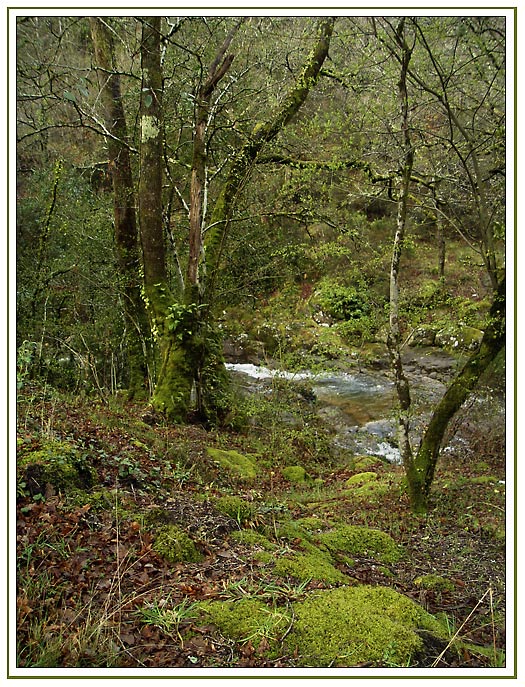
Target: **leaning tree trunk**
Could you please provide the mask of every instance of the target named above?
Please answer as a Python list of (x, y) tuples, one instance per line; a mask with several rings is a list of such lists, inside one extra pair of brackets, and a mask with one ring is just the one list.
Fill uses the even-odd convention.
[[(222, 340), (214, 319), (214, 298), (229, 224), (238, 194), (249, 176), (258, 154), (267, 142), (272, 141), (300, 108), (317, 80), (322, 65), (327, 55), (334, 19), (328, 18), (321, 21), (318, 43), (307, 59), (304, 68), (276, 114), (255, 127), (252, 138), (235, 156), (214, 207), (204, 238), (201, 189), (203, 181), (202, 128), (195, 130), (197, 135), (193, 169), (194, 208), (191, 225), (191, 259), (188, 269), (188, 281), (183, 302), (175, 302), (168, 290), (161, 225), (161, 181), (160, 176), (161, 146), (161, 80), (158, 18), (144, 18), (143, 23), (142, 60), (143, 78), (141, 104), (141, 180), (139, 188), (140, 223), (143, 248), (145, 290), (161, 355), (161, 365), (152, 399), (153, 407), (175, 421), (184, 420), (188, 414), (192, 389), (196, 387), (199, 409), (204, 419), (214, 423), (220, 421), (229, 410), (228, 378), (222, 352)], [(222, 58), (209, 73), (212, 87), (228, 65), (228, 57)], [(197, 124), (202, 123), (203, 111), (198, 111)]]
[(455, 378), (434, 410), (428, 424), (413, 462), (413, 472), (409, 484), (412, 508), (416, 513), (425, 513), (428, 509), (428, 500), (441, 446), (445, 432), (450, 421), (463, 404), (477, 384), (481, 376), (505, 345), (505, 295), (506, 283), (503, 279), (498, 288), (489, 315), (489, 320), (478, 351), (473, 354)]
[(126, 120), (121, 94), (120, 77), (116, 70), (112, 35), (104, 18), (90, 17), (91, 32), (99, 74), (100, 98), (103, 106), (106, 128), (111, 135), (107, 139), (107, 143), (114, 198), (114, 216), (115, 250), (121, 288), (128, 344), (129, 380), (128, 386), (130, 397), (145, 389), (148, 373), (148, 344), (149, 338), (147, 317), (141, 292), (138, 239), (133, 183)]
[(208, 344), (202, 348), (196, 375), (202, 408), (206, 415), (215, 415), (217, 407), (223, 413), (225, 409), (225, 389), (227, 377), (222, 354), (222, 341), (220, 333), (214, 324), (213, 311), (214, 299), (220, 274), (229, 225), (238, 195), (249, 177), (259, 154), (269, 142), (275, 139), (304, 103), (310, 91), (316, 84), (322, 66), (327, 56), (335, 18), (325, 18), (320, 23), (317, 44), (307, 58), (302, 70), (293, 86), (283, 100), (281, 107), (267, 121), (256, 123), (249, 142), (240, 149), (232, 162), (226, 179), (215, 203), (199, 257), (201, 261), (200, 270), (201, 275), (200, 292), (203, 305), (202, 320)]

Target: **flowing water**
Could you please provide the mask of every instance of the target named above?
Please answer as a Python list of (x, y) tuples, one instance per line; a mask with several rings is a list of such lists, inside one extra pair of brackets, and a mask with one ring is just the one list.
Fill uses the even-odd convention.
[(248, 386), (273, 378), (282, 378), (294, 381), (308, 380), (314, 390), (318, 403), (318, 413), (335, 431), (334, 443), (343, 448), (351, 449), (356, 452), (382, 456), (392, 462), (399, 462), (399, 451), (394, 447), (395, 432), (392, 414), (394, 406), (394, 390), (392, 382), (383, 374), (368, 372), (357, 372), (353, 373), (335, 372), (316, 373), (308, 372), (292, 373), (249, 364), (230, 363), (226, 366), (237, 378), (241, 378)]

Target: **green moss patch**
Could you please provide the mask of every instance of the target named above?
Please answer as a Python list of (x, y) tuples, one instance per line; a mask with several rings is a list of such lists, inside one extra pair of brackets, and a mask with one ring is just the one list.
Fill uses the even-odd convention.
[(312, 667), (341, 667), (372, 663), (379, 666), (405, 666), (410, 664), (416, 654), (424, 649), (420, 633), (427, 632), (444, 639), (445, 633), (438, 621), (410, 599), (388, 588), (380, 587), (358, 586), (322, 591), (293, 606), (295, 621), (292, 629), (285, 639), (287, 652), (298, 657), (298, 665)]
[(388, 493), (391, 487), (389, 483), (381, 480), (369, 481), (359, 486), (353, 485), (348, 489), (344, 490), (342, 494), (345, 498), (362, 500), (365, 499), (371, 501), (377, 501), (382, 496)]
[(283, 577), (292, 577), (300, 581), (305, 581), (314, 580), (324, 582), (328, 584), (343, 584), (349, 582), (349, 578), (334, 566), (332, 562), (331, 557), (324, 552), (313, 549), (304, 553), (297, 553), (290, 556), (279, 558), (275, 565), (274, 572), (277, 575)]
[(417, 578), (413, 581), (415, 585), (423, 589), (437, 591), (441, 592), (446, 591), (453, 591), (455, 587), (454, 583), (450, 579), (434, 574), (428, 574)]
[(307, 474), (305, 469), (301, 466), (290, 466), (283, 468), (282, 473), (284, 478), (291, 482), (297, 483), (301, 483), (305, 482), (307, 478)]
[(385, 563), (395, 563), (402, 557), (402, 550), (389, 535), (379, 530), (366, 527), (344, 525), (318, 535), (318, 541), (332, 553), (347, 553), (355, 555), (363, 555), (373, 557)]
[(346, 482), (346, 487), (359, 487), (369, 483), (373, 481), (377, 480), (377, 473), (368, 471), (370, 472), (361, 472), (349, 478)]
[(166, 560), (170, 563), (185, 562), (200, 562), (203, 558), (202, 554), (198, 551), (193, 541), (184, 530), (175, 525), (166, 525), (159, 528), (153, 545), (153, 549)]
[(252, 598), (247, 598), (231, 602), (212, 601), (199, 603), (199, 608), (204, 621), (213, 624), (224, 636), (244, 643), (250, 641), (256, 649), (264, 638), (267, 643), (276, 641), (288, 630), (291, 620), (286, 610), (270, 607), (262, 602)]
[(256, 531), (243, 529), (236, 531), (231, 534), (232, 539), (240, 543), (245, 545), (263, 548), (265, 550), (272, 550), (277, 547), (262, 534)]
[(224, 450), (208, 447), (207, 452), (211, 459), (232, 476), (241, 480), (254, 480), (257, 476), (257, 468), (255, 460), (236, 451), (232, 450)]
[(301, 518), (295, 522), (296, 525), (307, 532), (314, 532), (325, 529), (329, 526), (329, 523), (324, 519), (313, 516), (309, 517)]
[(45, 443), (41, 449), (27, 453), (20, 461), (19, 468), (20, 481), (24, 482), (30, 495), (44, 494), (49, 485), (55, 492), (69, 492), (79, 489), (84, 490), (91, 489), (95, 484), (97, 480), (95, 469), (89, 464), (89, 459), (73, 445), (66, 442), (56, 441), (50, 441)]
[(233, 601), (205, 601), (198, 604), (199, 621), (214, 625), (223, 636), (243, 644), (249, 642), (267, 656), (287, 654), (294, 657), (294, 665), (309, 667), (342, 667), (369, 664), (380, 666), (403, 666), (412, 665), (420, 652), (424, 651), (424, 635), (430, 635), (440, 642), (445, 640), (446, 632), (438, 620), (409, 598), (386, 587), (356, 586), (325, 590), (310, 595), (303, 601), (293, 603), (289, 608), (266, 604), (261, 600), (249, 597)]

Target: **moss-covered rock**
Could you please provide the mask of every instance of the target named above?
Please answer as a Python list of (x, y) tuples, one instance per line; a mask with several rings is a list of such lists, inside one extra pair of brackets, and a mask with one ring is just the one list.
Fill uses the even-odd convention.
[(284, 478), (291, 482), (298, 483), (302, 483), (306, 481), (307, 475), (306, 470), (301, 466), (288, 466), (282, 469), (282, 474)]
[(257, 468), (255, 460), (234, 450), (224, 450), (208, 447), (207, 452), (211, 459), (217, 463), (220, 467), (229, 472), (231, 476), (241, 480), (254, 480), (257, 476)]
[(420, 633), (429, 633), (443, 639), (446, 633), (437, 620), (409, 598), (385, 587), (357, 586), (326, 590), (312, 595), (304, 601), (293, 605), (295, 621), (291, 631), (286, 637), (285, 644), (288, 653), (297, 656), (297, 665), (311, 667), (341, 667), (372, 663), (379, 666), (407, 666), (423, 648), (423, 641)]
[(67, 442), (51, 440), (45, 443), (40, 449), (27, 453), (19, 461), (19, 472), (20, 480), (24, 482), (29, 493), (33, 496), (37, 494), (45, 494), (50, 487), (56, 492), (70, 492), (78, 489), (87, 490), (92, 488), (97, 480), (96, 470), (89, 464), (89, 458), (75, 446)]
[(213, 601), (199, 603), (199, 609), (204, 621), (213, 624), (224, 636), (243, 643), (250, 641), (254, 647), (258, 647), (263, 638), (268, 642), (273, 642), (279, 639), (289, 627), (291, 619), (288, 613), (283, 609), (270, 607), (258, 600), (251, 598), (244, 598), (233, 602)]
[(203, 601), (198, 604), (199, 621), (214, 625), (223, 636), (240, 643), (249, 642), (267, 656), (281, 655), (283, 651), (294, 658), (294, 665), (309, 667), (350, 667), (366, 663), (381, 666), (405, 666), (413, 664), (418, 654), (424, 650), (423, 636), (429, 635), (444, 643), (446, 632), (440, 623), (415, 602), (391, 589), (383, 587), (357, 586), (326, 590), (309, 595), (305, 600), (293, 603), (290, 609), (266, 604), (261, 600), (249, 597), (233, 601)]
[(482, 331), (473, 327), (467, 326), (455, 326), (451, 325), (437, 332), (435, 338), (435, 345), (453, 351), (459, 350), (470, 351), (474, 351), (478, 349), (483, 335)]
[(305, 581), (314, 580), (324, 582), (328, 584), (343, 584), (349, 582), (349, 578), (334, 566), (330, 556), (325, 552), (311, 547), (309, 551), (303, 553), (299, 553), (279, 558), (275, 564), (274, 573), (279, 576), (284, 577), (291, 577), (301, 581)]
[(376, 472), (367, 471), (369, 472), (361, 472), (350, 477), (346, 482), (346, 487), (359, 487), (372, 481), (377, 480), (378, 477)]
[(220, 497), (215, 501), (215, 507), (222, 513), (236, 520), (240, 525), (252, 520), (256, 513), (256, 506), (251, 502), (249, 502), (237, 496), (232, 495)]
[(347, 498), (363, 500), (364, 499), (370, 502), (375, 501), (382, 496), (388, 493), (391, 488), (391, 483), (385, 479), (379, 479), (376, 473), (370, 472), (365, 472), (353, 476), (346, 481), (346, 485), (347, 489), (341, 494)]
[(164, 525), (157, 530), (153, 548), (161, 556), (170, 563), (185, 562), (198, 562), (202, 560), (203, 556), (198, 550), (195, 544), (186, 532), (176, 525)]
[(385, 563), (395, 563), (402, 557), (402, 550), (388, 534), (376, 529), (365, 527), (349, 525), (344, 525), (319, 534), (317, 540), (332, 553), (346, 553), (354, 555), (362, 555), (374, 557)]

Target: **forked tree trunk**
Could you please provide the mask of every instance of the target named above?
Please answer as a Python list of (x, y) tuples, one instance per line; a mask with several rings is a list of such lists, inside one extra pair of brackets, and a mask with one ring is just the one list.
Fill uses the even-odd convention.
[(107, 138), (109, 165), (113, 187), (114, 213), (115, 251), (122, 294), (127, 337), (127, 348), (129, 371), (129, 394), (132, 398), (139, 392), (144, 392), (147, 386), (148, 370), (149, 328), (144, 304), (141, 294), (139, 249), (132, 173), (128, 141), (127, 127), (121, 92), (120, 78), (116, 68), (112, 35), (104, 18), (90, 17), (90, 23), (100, 87), (100, 97), (103, 107), (106, 128), (112, 136)]
[[(300, 108), (316, 82), (322, 65), (327, 55), (334, 22), (333, 18), (322, 19), (317, 45), (307, 59), (300, 75), (275, 115), (255, 128), (250, 142), (240, 149), (234, 159), (214, 207), (204, 240), (202, 223), (203, 143), (203, 128), (207, 91), (202, 91), (204, 110), (198, 110), (192, 185), (194, 205), (191, 220), (191, 255), (184, 301), (176, 303), (168, 289), (161, 221), (161, 106), (160, 21), (158, 17), (143, 18), (142, 57), (141, 133), (141, 175), (139, 194), (141, 237), (143, 246), (145, 291), (160, 352), (161, 364), (152, 401), (152, 406), (174, 421), (185, 421), (189, 410), (192, 388), (196, 389), (199, 409), (204, 418), (213, 423), (220, 422), (229, 409), (228, 377), (222, 353), (222, 341), (214, 320), (213, 303), (229, 224), (238, 193), (248, 178), (256, 158), (266, 143), (274, 139)], [(213, 86), (229, 66), (227, 57), (221, 58), (210, 72), (209, 86)]]

